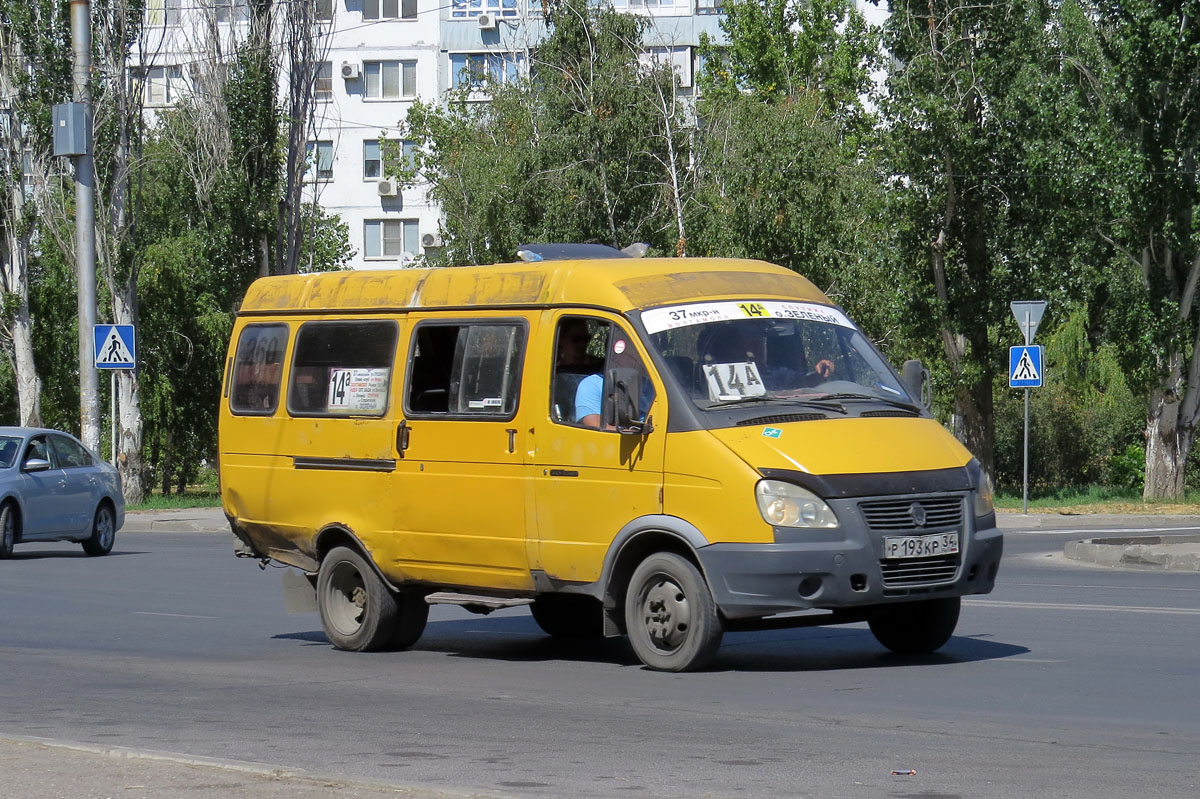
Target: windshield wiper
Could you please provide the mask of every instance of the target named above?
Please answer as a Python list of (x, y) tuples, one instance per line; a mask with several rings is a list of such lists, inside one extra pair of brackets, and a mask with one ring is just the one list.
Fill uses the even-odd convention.
[(877, 402), (910, 411), (919, 416), (921, 412), (920, 407), (912, 403), (871, 394), (856, 393), (848, 392), (841, 392), (825, 395), (822, 399), (833, 400), (860, 400)]
[(750, 396), (714, 402), (704, 406), (703, 410), (711, 410), (724, 407), (759, 402), (806, 405), (824, 410), (830, 410), (844, 415), (849, 413), (841, 403), (834, 401), (829, 401), (830, 397), (813, 398), (795, 397)]

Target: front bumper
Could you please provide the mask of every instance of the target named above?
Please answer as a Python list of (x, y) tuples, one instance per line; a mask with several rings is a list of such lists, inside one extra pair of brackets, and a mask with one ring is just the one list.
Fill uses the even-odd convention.
[[(724, 616), (730, 619), (751, 618), (811, 609), (849, 609), (889, 603), (987, 593), (992, 590), (1003, 551), (1003, 533), (995, 527), (994, 515), (976, 519), (965, 513), (957, 524), (935, 528), (879, 529), (862, 511), (863, 500), (830, 501), (842, 524), (835, 530), (777, 529), (775, 544), (713, 544), (696, 550), (715, 601)], [(888, 536), (918, 535), (957, 529), (960, 549), (958, 555), (924, 559), (927, 562), (884, 560), (883, 540)], [(911, 502), (925, 498), (893, 497), (881, 500)], [(970, 509), (969, 495), (961, 496), (963, 511)]]

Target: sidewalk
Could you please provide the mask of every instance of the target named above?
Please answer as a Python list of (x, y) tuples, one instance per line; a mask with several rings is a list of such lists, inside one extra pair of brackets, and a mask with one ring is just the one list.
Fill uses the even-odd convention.
[(0, 734), (0, 770), (4, 796), (25, 799), (162, 799), (177, 797), (192, 799), (375, 799), (386, 796), (401, 796), (410, 799), (462, 799), (494, 795), (479, 793), (463, 793), (353, 781), (256, 764), (177, 755), (172, 753), (99, 746)]
[(229, 524), (221, 507), (207, 507), (190, 509), (127, 511), (124, 523), (119, 532), (129, 533), (152, 532), (230, 532)]
[(1002, 510), (997, 515), (1000, 529), (1017, 531), (1056, 530), (1077, 532), (1082, 538), (1064, 544), (1064, 556), (1074, 560), (1108, 566), (1133, 567), (1177, 571), (1200, 572), (1200, 516), (1159, 514), (1024, 514)]

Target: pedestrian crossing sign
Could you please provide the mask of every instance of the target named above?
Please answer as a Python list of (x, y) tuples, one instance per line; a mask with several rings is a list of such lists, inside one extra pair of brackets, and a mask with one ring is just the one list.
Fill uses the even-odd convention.
[(1024, 345), (1010, 347), (1009, 369), (1009, 384), (1011, 388), (1034, 388), (1041, 387), (1043, 383), (1042, 354), (1042, 347), (1038, 345)]
[(135, 329), (133, 325), (97, 324), (93, 329), (94, 366), (98, 369), (136, 369), (135, 346)]

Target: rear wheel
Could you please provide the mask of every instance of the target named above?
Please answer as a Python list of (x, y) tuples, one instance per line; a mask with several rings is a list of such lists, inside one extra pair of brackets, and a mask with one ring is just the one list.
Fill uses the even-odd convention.
[(115, 515), (110, 505), (103, 501), (98, 507), (95, 514), (91, 536), (82, 542), (82, 548), (88, 556), (98, 556), (107, 555), (112, 549), (115, 539)]
[(625, 617), (629, 639), (636, 654), (645, 665), (656, 670), (677, 672), (701, 668), (713, 658), (720, 646), (723, 630), (716, 606), (705, 580), (695, 565), (680, 555), (665, 552), (650, 555), (634, 571), (626, 596)]
[(16, 512), (12, 503), (5, 503), (0, 509), (0, 559), (7, 558), (11, 556), (16, 539)]
[(890, 605), (878, 609), (869, 620), (870, 630), (879, 642), (893, 652), (904, 654), (922, 654), (936, 651), (948, 641), (956, 628), (961, 606), (961, 597), (948, 598)]
[(557, 638), (574, 639), (599, 637), (603, 631), (603, 618), (601, 604), (592, 597), (580, 595), (548, 594), (537, 598), (530, 607), (532, 616), (541, 629), (549, 635)]
[(317, 582), (318, 607), (325, 633), (332, 644), (339, 649), (355, 651), (373, 651), (405, 648), (412, 645), (420, 637), (427, 621), (428, 607), (420, 595), (394, 593), (359, 553), (347, 547), (336, 547), (321, 562)]

